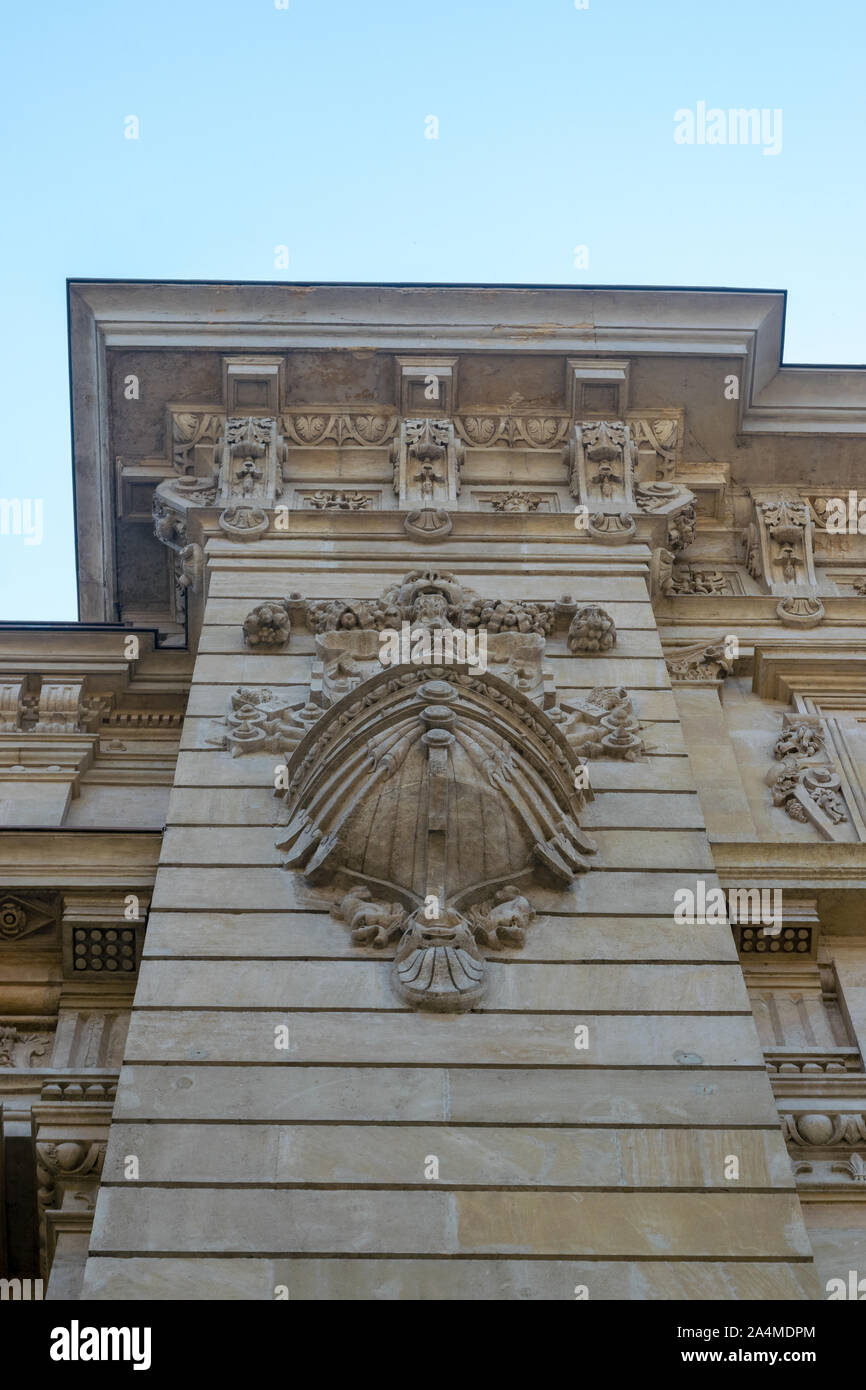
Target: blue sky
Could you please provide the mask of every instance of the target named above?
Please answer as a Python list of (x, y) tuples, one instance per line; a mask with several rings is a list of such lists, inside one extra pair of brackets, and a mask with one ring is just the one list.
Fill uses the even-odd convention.
[[(65, 297), (66, 277), (478, 281), (765, 287), (789, 290), (786, 362), (866, 362), (864, 14), (863, 0), (591, 0), (584, 10), (565, 0), (287, 0), (149, 0), (141, 5), (50, 1), (7, 8), (3, 29), (3, 182), (7, 212), (0, 227), (6, 427), (0, 450), (0, 498), (43, 498), (43, 543), (27, 545), (24, 535), (0, 534), (0, 619), (75, 619)], [(766, 156), (760, 146), (676, 144), (674, 112), (706, 107), (782, 110), (782, 151)], [(139, 139), (123, 137), (128, 116), (139, 118)], [(275, 268), (275, 246), (288, 246), (288, 268)], [(438, 139), (425, 138), (430, 115), (438, 119)], [(586, 263), (574, 265), (578, 246), (587, 247)]]

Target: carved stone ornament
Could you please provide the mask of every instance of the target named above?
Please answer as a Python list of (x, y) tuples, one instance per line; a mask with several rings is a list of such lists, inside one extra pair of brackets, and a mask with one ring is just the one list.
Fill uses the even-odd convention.
[(857, 1112), (842, 1113), (810, 1112), (803, 1114), (788, 1113), (783, 1116), (784, 1135), (790, 1143), (813, 1147), (829, 1147), (839, 1145), (866, 1145), (866, 1115)]
[(588, 536), (599, 543), (612, 545), (623, 544), (634, 538), (637, 529), (635, 521), (627, 514), (599, 513), (590, 516), (587, 531)]
[(672, 552), (662, 547), (653, 550), (650, 567), (650, 588), (652, 597), (669, 597), (675, 592), (673, 572), (675, 558)]
[(825, 614), (824, 606), (819, 599), (802, 596), (788, 596), (780, 601), (776, 609), (777, 615), (784, 624), (788, 626), (804, 628), (811, 628), (818, 625), (823, 621)]
[(304, 501), (308, 507), (319, 510), (331, 510), (362, 511), (368, 509), (374, 499), (371, 494), (354, 491), (348, 492), (324, 491), (319, 491), (306, 495)]
[(837, 827), (846, 823), (849, 817), (841, 791), (841, 779), (827, 752), (822, 722), (818, 716), (788, 714), (783, 717), (783, 729), (774, 746), (774, 763), (764, 779), (771, 791), (774, 806), (782, 807), (791, 818), (803, 824), (811, 824), (826, 840), (838, 840), (842, 837)]
[(291, 632), (291, 618), (287, 603), (279, 600), (260, 604), (249, 613), (243, 623), (243, 632), (245, 644), (252, 648), (271, 648), (287, 646)]
[(404, 520), (404, 528), (407, 534), (416, 539), (427, 543), (442, 541), (453, 529), (453, 522), (448, 512), (441, 508), (426, 507), (408, 513)]
[(696, 526), (696, 509), (694, 505), (689, 505), (674, 515), (669, 521), (667, 535), (667, 548), (676, 555), (680, 553), (691, 545), (695, 538)]
[(698, 644), (682, 649), (668, 659), (666, 663), (671, 680), (678, 682), (720, 681), (734, 670), (734, 658), (728, 654), (724, 642)]
[(600, 687), (592, 690), (586, 699), (573, 703), (562, 702), (550, 711), (550, 717), (558, 724), (571, 748), (583, 759), (611, 758), (628, 761), (636, 761), (644, 758), (648, 750), (642, 738), (640, 724), (634, 713), (632, 701), (624, 687)]
[[(463, 458), (463, 447), (451, 420), (437, 418), (401, 419), (398, 433), (392, 442), (393, 485), (401, 506), (416, 503), (422, 512), (440, 512), (447, 517), (447, 507), (457, 501), (461, 486), (460, 476)], [(428, 517), (426, 522), (418, 523), (428, 530), (432, 529), (432, 519)], [(414, 511), (410, 511), (410, 518), (414, 518)]]
[(595, 421), (576, 424), (570, 444), (570, 486), (573, 495), (594, 514), (628, 514), (637, 509), (633, 486), (633, 481), (637, 452), (629, 426), (621, 421)]
[(489, 497), (490, 505), (494, 511), (504, 513), (536, 512), (539, 508), (543, 499), (539, 494), (528, 493), (518, 490), (514, 490), (501, 494), (494, 494)]
[(107, 1146), (106, 1141), (86, 1141), (36, 1142), (38, 1193), (39, 1208), (53, 1207), (58, 1204), (58, 1189), (72, 1180), (80, 1180), (86, 1178), (97, 1179), (102, 1170)]
[(9, 1022), (0, 1023), (0, 1067), (8, 1067), (31, 1068), (39, 1062), (46, 1064), (44, 1060), (50, 1052), (53, 1038), (45, 1032), (24, 1032)]
[(681, 595), (726, 595), (734, 592), (730, 576), (725, 571), (704, 569), (694, 565), (676, 564), (676, 558), (671, 551), (661, 548), (653, 552), (651, 564), (651, 591), (653, 596), (671, 597)]
[(779, 492), (762, 492), (755, 492), (755, 516), (744, 536), (749, 573), (765, 585), (768, 592), (781, 595), (814, 595), (816, 584), (813, 550), (814, 515), (807, 502), (800, 497)]
[[(594, 420), (575, 423), (569, 442), (567, 456), (570, 492), (586, 510), (590, 519), (587, 531), (590, 538), (605, 544), (623, 543), (636, 534), (635, 515), (643, 514), (668, 520), (666, 545), (677, 553), (693, 541), (695, 521), (694, 495), (688, 488), (669, 479), (675, 462), (678, 421)], [(673, 448), (660, 444), (663, 436)]]
[(613, 620), (607, 612), (598, 606), (592, 605), (580, 609), (575, 615), (570, 625), (567, 637), (568, 648), (571, 653), (577, 655), (597, 654), (612, 649), (616, 641), (616, 628)]
[(218, 521), (221, 530), (231, 538), (243, 541), (253, 540), (265, 534), (269, 528), (268, 516), (263, 510), (248, 506), (235, 506), (221, 511)]
[(341, 879), (345, 886), (340, 911), (359, 941), (382, 948), (400, 932), (392, 976), (396, 992), (412, 1007), (462, 1012), (477, 1005), (486, 984), (482, 950), (518, 944), (533, 914), (524, 890), (539, 878), (565, 886), (586, 869), (595, 844), (579, 827), (578, 818), (587, 797), (575, 787), (580, 760), (559, 727), (526, 696), (489, 671), (473, 677), (465, 667), (425, 669), (402, 664), (373, 677), (332, 706), (298, 744), (287, 766), (287, 828), (277, 847), (286, 852), (285, 868), (301, 871), (312, 884)]
[(16, 896), (5, 896), (0, 901), (0, 943), (13, 943), (44, 928), (57, 922), (59, 911), (59, 905), (50, 899), (32, 898), (20, 898)]
[(474, 1007), (485, 988), (484, 950), (518, 947), (534, 914), (527, 895), (536, 879), (566, 885), (587, 867), (594, 845), (578, 826), (579, 811), (592, 796), (583, 766), (591, 758), (637, 760), (647, 753), (628, 693), (624, 688), (595, 688), (585, 701), (557, 704), (552, 677), (544, 665), (546, 639), (558, 623), (589, 650), (608, 650), (616, 635), (610, 618), (594, 604), (581, 609), (567, 596), (558, 604), (481, 597), (448, 571), (417, 569), (387, 588), (378, 599), (304, 601), (298, 594), (252, 611), (250, 629), (280, 634), (283, 614), (311, 629), (317, 646), (308, 699), (291, 700), (268, 689), (239, 688), (232, 697), (230, 714), (208, 739), (233, 753), (281, 753), (286, 760), (276, 793), (286, 802), (285, 865), (340, 895), (336, 913), (349, 925), (355, 944), (380, 949), (398, 941), (392, 981), (401, 997), (414, 1007), (458, 1011)]

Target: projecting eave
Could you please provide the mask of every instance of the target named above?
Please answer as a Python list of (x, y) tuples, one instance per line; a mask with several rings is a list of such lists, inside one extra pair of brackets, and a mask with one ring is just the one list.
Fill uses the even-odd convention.
[(205, 347), (220, 350), (264, 351), (329, 348), (416, 351), (453, 349), (516, 352), (594, 352), (649, 355), (709, 355), (744, 359), (743, 432), (866, 432), (866, 369), (859, 367), (781, 366), (785, 311), (784, 291), (625, 287), (240, 283), (148, 281), (69, 281), (70, 316), (73, 329), (73, 380), (77, 381), (81, 350), (91, 355), (97, 343), (113, 348)]
[(866, 370), (854, 367), (780, 367), (785, 319), (786, 293), (773, 290), (547, 286), (318, 284), (70, 280), (68, 285), (75, 494), (81, 617), (113, 620), (114, 526), (106, 356), (107, 349), (210, 349), (229, 353), (332, 349), (395, 352), (489, 352), (728, 359), (740, 383), (740, 434), (866, 435)]

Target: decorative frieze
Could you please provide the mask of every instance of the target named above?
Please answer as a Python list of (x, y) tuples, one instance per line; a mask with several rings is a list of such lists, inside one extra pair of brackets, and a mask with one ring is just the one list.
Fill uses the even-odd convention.
[(550, 415), (516, 415), (475, 414), (454, 416), (454, 425), (459, 437), (466, 445), (475, 449), (502, 449), (557, 450), (566, 442), (571, 424), (570, 417)]
[(398, 429), (399, 417), (395, 414), (324, 412), (319, 413), (301, 412), (284, 412), (280, 420), (281, 429), (286, 441), (298, 447), (310, 448), (325, 447), (383, 448), (390, 444)]
[(358, 512), (370, 509), (376, 504), (378, 497), (377, 493), (354, 491), (331, 491), (319, 490), (315, 492), (298, 494), (305, 507), (320, 511), (343, 511)]

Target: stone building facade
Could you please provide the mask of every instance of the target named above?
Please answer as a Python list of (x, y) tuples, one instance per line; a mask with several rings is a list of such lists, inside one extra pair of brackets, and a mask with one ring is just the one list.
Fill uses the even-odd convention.
[(785, 299), (780, 293), (610, 289), (77, 282), (68, 288), (81, 623), (0, 626), (0, 1094), (3, 1274), (43, 1280), (52, 1298), (816, 1299), (866, 1273), (866, 533), (856, 489), (866, 486), (866, 381), (857, 369), (780, 368)]

